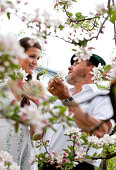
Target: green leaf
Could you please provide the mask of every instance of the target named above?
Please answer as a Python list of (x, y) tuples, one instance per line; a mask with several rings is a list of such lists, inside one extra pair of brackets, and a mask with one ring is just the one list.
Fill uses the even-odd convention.
[(76, 18), (76, 20), (83, 19), (87, 16), (83, 16), (81, 12), (79, 12), (75, 14)]
[(72, 13), (67, 11), (67, 14), (71, 17), (74, 15)]
[(32, 138), (32, 140), (37, 140), (35, 139), (39, 136), (37, 135), (39, 134), (35, 133)]
[(59, 28), (61, 31), (62, 29), (63, 31), (64, 27), (63, 25), (59, 25), (58, 29)]
[(41, 36), (44, 38), (42, 39), (47, 39), (47, 37), (45, 36)]
[(10, 21), (10, 12), (7, 12), (7, 16)]
[(111, 65), (105, 65), (104, 68), (104, 70), (109, 70), (111, 67)]
[(75, 49), (73, 49), (71, 50), (76, 52), (78, 50)]
[(71, 162), (72, 161), (74, 160), (74, 153), (73, 152), (69, 152), (69, 156)]
[(15, 131), (17, 134), (19, 127), (19, 126), (17, 122), (15, 124)]
[(70, 145), (67, 147), (72, 151), (73, 151), (73, 147), (74, 146)]
[(50, 104), (51, 103), (55, 101), (56, 99), (57, 101), (57, 97), (55, 96), (50, 96), (49, 99)]
[(83, 40), (78, 40), (78, 42), (79, 46), (83, 46), (83, 47), (87, 46), (87, 40), (85, 39)]
[(87, 159), (91, 159), (92, 160), (91, 156), (87, 155), (85, 155), (86, 160)]
[(116, 20), (116, 10), (112, 11), (112, 16), (110, 17), (110, 21), (114, 24)]
[(97, 153), (96, 151), (93, 155), (94, 158), (97, 154)]

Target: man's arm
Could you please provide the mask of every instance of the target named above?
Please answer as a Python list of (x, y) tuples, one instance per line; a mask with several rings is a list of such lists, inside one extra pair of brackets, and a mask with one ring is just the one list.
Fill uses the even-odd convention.
[[(71, 100), (71, 105), (67, 106), (69, 107), (69, 111), (74, 113), (74, 117), (76, 121), (76, 123), (80, 129), (81, 128), (84, 132), (85, 130), (88, 134), (90, 131), (90, 130), (97, 126), (99, 123), (100, 125), (101, 120), (99, 120), (90, 115), (83, 111), (79, 105), (73, 100), (72, 102)], [(110, 130), (112, 125), (111, 126), (111, 122), (109, 120), (101, 124), (101, 126), (94, 131), (93, 130), (93, 134), (99, 137), (103, 137), (104, 134), (109, 133)]]
[[(76, 121), (77, 126), (88, 133), (89, 133), (90, 129), (91, 129), (96, 126), (102, 121), (100, 120), (99, 120), (90, 115), (83, 111), (76, 101), (74, 100), (72, 100), (68, 106), (69, 107), (69, 111), (74, 113), (74, 117)], [(68, 98), (72, 96), (70, 94), (68, 88), (61, 80), (57, 78), (54, 78), (50, 80), (48, 84), (48, 90), (51, 94), (57, 96), (63, 103), (63, 100)], [(105, 122), (100, 126), (100, 127), (93, 132), (93, 134), (99, 137), (101, 137), (105, 134), (108, 133), (111, 128), (112, 125), (111, 124), (109, 120)]]

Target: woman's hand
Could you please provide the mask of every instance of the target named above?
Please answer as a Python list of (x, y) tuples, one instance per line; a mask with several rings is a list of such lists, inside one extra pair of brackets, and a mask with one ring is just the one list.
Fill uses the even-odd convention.
[(45, 93), (44, 88), (42, 84), (39, 80), (33, 80), (29, 82), (25, 81), (21, 81), (21, 80), (16, 81), (10, 80), (8, 83), (11, 90), (16, 99), (17, 100), (21, 100), (23, 96), (27, 97), (28, 99), (32, 101), (36, 104), (38, 104), (39, 98), (40, 98), (44, 99), (45, 97)]

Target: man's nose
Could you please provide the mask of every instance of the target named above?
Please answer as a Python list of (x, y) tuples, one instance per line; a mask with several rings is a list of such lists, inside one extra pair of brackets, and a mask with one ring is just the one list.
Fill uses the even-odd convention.
[(69, 71), (73, 69), (73, 66), (72, 65), (68, 67), (68, 69)]

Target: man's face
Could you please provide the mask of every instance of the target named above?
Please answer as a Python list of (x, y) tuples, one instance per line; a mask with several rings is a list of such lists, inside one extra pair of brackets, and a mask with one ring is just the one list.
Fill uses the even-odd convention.
[(69, 70), (67, 78), (67, 83), (71, 85), (75, 85), (75, 84), (80, 82), (84, 80), (87, 74), (90, 73), (90, 66), (87, 66), (86, 61), (82, 61), (79, 63), (78, 64), (78, 60), (76, 60), (73, 65), (72, 65), (67, 69)]

